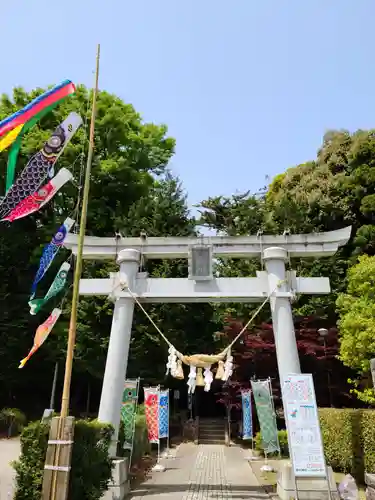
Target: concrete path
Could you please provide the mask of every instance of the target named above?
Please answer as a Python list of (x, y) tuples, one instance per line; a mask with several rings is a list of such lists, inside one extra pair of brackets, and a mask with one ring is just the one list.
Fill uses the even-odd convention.
[(151, 500), (155, 497), (159, 500), (200, 500), (211, 499), (220, 500), (224, 499), (265, 500), (269, 497), (259, 485), (257, 480), (248, 463), (244, 458), (243, 450), (238, 447), (226, 447), (222, 445), (202, 445), (182, 444), (178, 449), (176, 458), (161, 460), (166, 467), (166, 472), (153, 472), (151, 477), (136, 489), (131, 492), (130, 498), (136, 500)]
[(20, 452), (20, 441), (17, 437), (13, 439), (5, 440), (0, 440), (0, 500), (9, 500), (13, 499), (14, 486), (15, 470), (11, 467), (10, 462), (18, 459)]

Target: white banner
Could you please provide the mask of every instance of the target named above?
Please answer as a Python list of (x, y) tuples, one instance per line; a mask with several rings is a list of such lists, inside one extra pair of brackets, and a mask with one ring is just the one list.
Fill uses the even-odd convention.
[(309, 476), (326, 477), (326, 467), (315, 394), (314, 388), (313, 379), (311, 374), (293, 374), (284, 378), (282, 386), (282, 391), (285, 415), (287, 425), (290, 456), (292, 461), (295, 476)]

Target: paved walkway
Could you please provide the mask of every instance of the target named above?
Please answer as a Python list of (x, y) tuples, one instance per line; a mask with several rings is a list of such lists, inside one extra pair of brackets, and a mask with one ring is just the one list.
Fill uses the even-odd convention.
[(162, 460), (166, 468), (166, 472), (153, 472), (151, 477), (136, 489), (131, 492), (130, 498), (136, 500), (150, 500), (154, 497), (160, 500), (198, 500), (213, 499), (217, 500), (226, 499), (266, 500), (268, 496), (259, 485), (257, 480), (248, 463), (244, 458), (243, 450), (238, 447), (227, 447), (220, 445), (202, 445), (182, 444), (178, 449), (176, 457)]
[(13, 498), (14, 485), (15, 470), (11, 467), (10, 462), (18, 459), (20, 452), (20, 442), (18, 438), (7, 440), (0, 440), (0, 500), (7, 500)]

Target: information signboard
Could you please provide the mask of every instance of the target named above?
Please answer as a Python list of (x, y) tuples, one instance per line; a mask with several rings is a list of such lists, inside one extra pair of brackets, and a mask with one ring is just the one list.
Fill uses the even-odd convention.
[(326, 477), (326, 467), (315, 394), (312, 375), (310, 374), (294, 374), (286, 376), (283, 380), (282, 389), (285, 417), (287, 425), (289, 446), (293, 467), (295, 477), (304, 476)]

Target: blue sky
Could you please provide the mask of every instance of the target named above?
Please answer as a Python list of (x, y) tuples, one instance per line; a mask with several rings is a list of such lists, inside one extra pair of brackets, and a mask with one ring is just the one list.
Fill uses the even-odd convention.
[(46, 0), (20, 0), (2, 5), (2, 39), (9, 49), (2, 50), (0, 92), (10, 92), (13, 86), (22, 85), (28, 89), (53, 83), (69, 78), (78, 83), (92, 84), (97, 41), (102, 45), (100, 87), (118, 95), (135, 106), (147, 121), (167, 124), (170, 132), (177, 140), (177, 152), (171, 164), (173, 171), (180, 176), (192, 204), (210, 196), (259, 189), (271, 177), (291, 166), (314, 158), (325, 130), (333, 128), (370, 128), (374, 126), (375, 112), (374, 20), (375, 0), (132, 0), (106, 0), (67, 0), (58, 5)]

